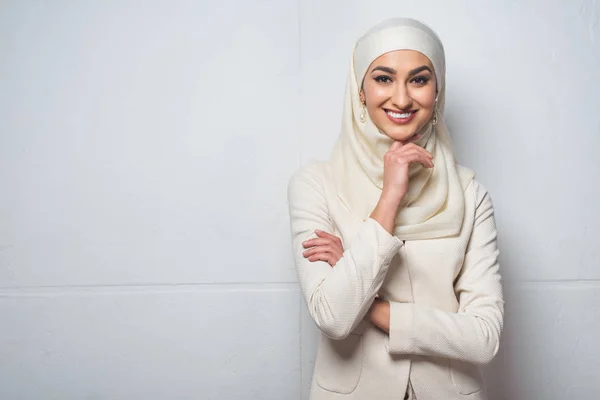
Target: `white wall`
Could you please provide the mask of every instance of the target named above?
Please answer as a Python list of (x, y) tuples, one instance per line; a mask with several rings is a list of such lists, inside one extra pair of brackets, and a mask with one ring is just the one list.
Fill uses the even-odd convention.
[(501, 353), (487, 371), (491, 400), (595, 399), (600, 389), (600, 324), (599, 205), (600, 88), (600, 5), (596, 1), (520, 0), (320, 1), (316, 0), (208, 1), (14, 1), (0, 2), (0, 388), (0, 399), (306, 399), (313, 361), (316, 333), (300, 298), (292, 265), (285, 195), (287, 179), (299, 165), (311, 159), (327, 157), (338, 132), (343, 93), (352, 42), (370, 25), (389, 16), (413, 16), (433, 25), (445, 42), (448, 66), (447, 115), (460, 161), (478, 171), (478, 179), (492, 192), (500, 234), (506, 299), (506, 325)]

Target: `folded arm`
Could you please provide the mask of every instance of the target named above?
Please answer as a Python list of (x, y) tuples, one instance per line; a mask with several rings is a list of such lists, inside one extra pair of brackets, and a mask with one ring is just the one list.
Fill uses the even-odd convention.
[(315, 230), (333, 233), (334, 227), (330, 220), (321, 180), (316, 166), (312, 165), (298, 171), (291, 179), (288, 188), (288, 198), (295, 265), (302, 292), (312, 318), (323, 333), (334, 339), (342, 339), (348, 336), (365, 316), (383, 282), (392, 258), (396, 255), (402, 243), (383, 228), (376, 220), (369, 218), (361, 224), (355, 237), (346, 243), (344, 252), (333, 268), (325, 261), (310, 261), (303, 256), (304, 249), (303, 242), (316, 237)]
[(445, 357), (470, 362), (474, 364), (484, 364), (490, 362), (497, 352), (503, 324), (503, 299), (498, 259), (497, 236), (491, 199), (484, 189), (479, 188), (475, 221), (461, 272), (454, 285), (459, 304), (458, 312), (454, 313), (410, 303), (389, 302), (389, 353), (408, 354)]

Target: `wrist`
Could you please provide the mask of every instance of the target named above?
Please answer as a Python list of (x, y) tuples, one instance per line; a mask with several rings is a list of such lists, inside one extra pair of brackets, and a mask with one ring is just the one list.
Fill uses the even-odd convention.
[(404, 197), (392, 192), (383, 190), (378, 201), (378, 206), (391, 210), (395, 213), (399, 207), (403, 198)]
[(376, 206), (372, 212), (370, 217), (375, 220), (387, 231), (391, 234), (394, 230), (396, 217), (400, 203), (400, 201), (396, 198), (384, 196), (382, 195), (379, 200)]

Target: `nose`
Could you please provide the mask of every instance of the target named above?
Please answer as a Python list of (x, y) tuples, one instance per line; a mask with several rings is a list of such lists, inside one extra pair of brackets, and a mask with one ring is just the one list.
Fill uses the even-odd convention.
[(410, 94), (405, 85), (397, 84), (394, 89), (391, 100), (394, 106), (401, 110), (406, 110), (410, 108), (412, 104), (412, 99), (410, 96)]

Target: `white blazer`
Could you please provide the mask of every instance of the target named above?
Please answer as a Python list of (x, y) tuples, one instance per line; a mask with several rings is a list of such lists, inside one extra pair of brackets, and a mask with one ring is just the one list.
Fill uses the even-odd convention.
[[(295, 265), (299, 281), (309, 312), (321, 333), (311, 389), (311, 400), (403, 400), (409, 378), (418, 400), (484, 400), (486, 396), (479, 365), (489, 363), (497, 352), (503, 323), (503, 300), (498, 260), (497, 235), (490, 196), (478, 182), (473, 180), (465, 190), (465, 212), (462, 230), (458, 236), (439, 239), (402, 241), (391, 235), (374, 219), (360, 220), (347, 209), (337, 196), (328, 163), (311, 163), (297, 171), (289, 182), (288, 196)], [(314, 230), (322, 230), (341, 237), (344, 248), (344, 255), (333, 268), (326, 261), (311, 262), (304, 258), (302, 242), (315, 237)], [(365, 317), (377, 293), (390, 303), (390, 335), (370, 323)]]

